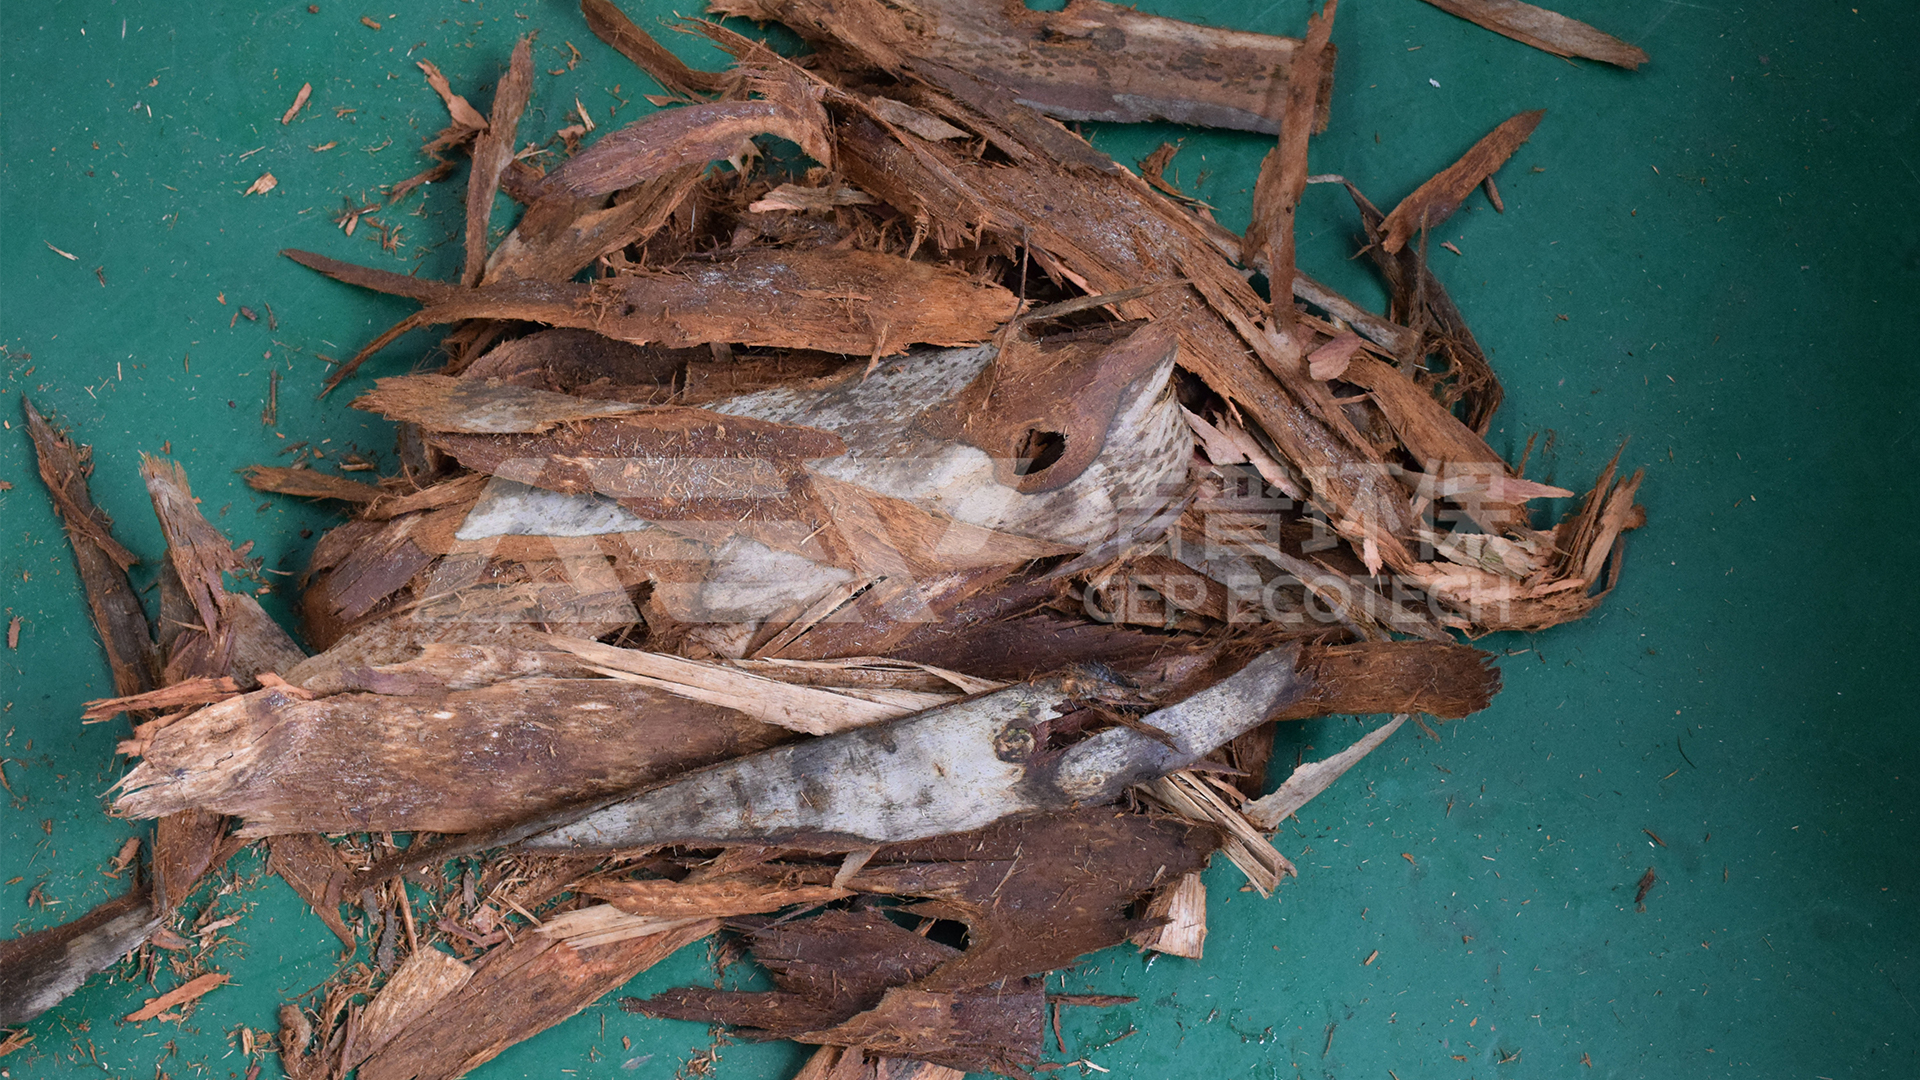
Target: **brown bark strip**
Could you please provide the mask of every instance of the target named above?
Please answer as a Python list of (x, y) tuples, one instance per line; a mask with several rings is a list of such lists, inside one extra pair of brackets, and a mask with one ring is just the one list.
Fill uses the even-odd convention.
[(574, 891), (606, 901), (631, 915), (670, 919), (705, 917), (717, 918), (771, 912), (796, 904), (821, 904), (849, 897), (852, 892), (832, 886), (830, 870), (823, 867), (820, 874), (799, 874), (774, 868), (702, 881), (636, 880), (593, 881), (581, 885)]
[(1444, 718), (1460, 718), (1486, 708), (1501, 686), (1501, 674), (1492, 664), (1493, 655), (1467, 646), (1445, 642), (1397, 641), (1304, 647), (1297, 667), (1310, 686), (1302, 698), (1283, 709), (1273, 718), (1286, 720), (1335, 715), (1417, 712)]
[(1546, 112), (1542, 109), (1516, 114), (1477, 142), (1459, 160), (1421, 185), (1389, 213), (1381, 229), (1379, 243), (1389, 254), (1399, 252), (1417, 230), (1434, 228), (1447, 219), (1458, 207), (1487, 177), (1491, 176), (1532, 133)]
[[(708, 11), (783, 22), (807, 39), (896, 75), (915, 63), (974, 73), (1049, 115), (1064, 120), (1134, 122), (1159, 120), (1276, 134), (1285, 126), (1278, 102), (1302, 47), (1297, 39), (1222, 29), (1148, 14), (1098, 0), (1074, 0), (1061, 11), (1036, 11), (1016, 3), (971, 3), (964, 0), (865, 0), (829, 3), (818, 0), (712, 0)], [(1331, 65), (1326, 65), (1314, 87), (1322, 110), (1331, 90)]]
[(386, 494), (378, 487), (311, 469), (297, 469), (259, 465), (252, 465), (245, 470), (243, 476), (250, 487), (259, 490), (307, 498), (331, 499), (359, 504), (371, 503)]
[(608, 944), (577, 948), (538, 931), (523, 934), (516, 943), (495, 951), (474, 968), (472, 977), (389, 1038), (385, 1046), (359, 1066), (361, 1080), (451, 1080), (483, 1064), (510, 1046), (567, 1019), (667, 956), (718, 929), (718, 921), (704, 920), (686, 926)]
[(196, 676), (229, 675), (235, 648), (233, 620), (229, 613), (240, 598), (226, 591), (222, 574), (249, 570), (247, 562), (201, 514), (183, 469), (173, 462), (144, 454), (140, 469), (168, 545), (168, 559), (197, 625), (183, 629), (167, 649), (166, 676), (168, 683)]
[(1589, 58), (1632, 70), (1650, 59), (1644, 51), (1583, 23), (1552, 11), (1514, 0), (1426, 0), (1436, 7), (1507, 37), (1558, 56)]
[(503, 172), (514, 155), (514, 143), (520, 118), (530, 99), (533, 77), (531, 35), (519, 38), (512, 53), (508, 70), (498, 83), (488, 125), (479, 135), (472, 153), (472, 167), (466, 194), (465, 253), (462, 283), (469, 287), (479, 285), (489, 251), (488, 230), (493, 201)]
[(774, 745), (792, 735), (729, 710), (616, 680), (535, 678), (506, 681), (480, 689), (411, 697), (348, 692), (307, 702), (270, 688), (202, 710), (157, 733), (144, 762), (127, 777), (118, 808), (131, 816), (150, 817), (199, 807), (245, 818), (242, 836), (382, 830), (463, 833), (515, 822), (582, 799), (609, 794)]
[(692, 69), (650, 35), (637, 26), (610, 0), (581, 0), (581, 13), (592, 32), (631, 61), (669, 92), (685, 97), (717, 93), (725, 86), (725, 76)]
[(133, 695), (152, 689), (158, 681), (160, 661), (144, 609), (123, 568), (136, 560), (111, 538), (109, 517), (93, 504), (87, 489), (91, 451), (58, 434), (23, 395), (23, 414), (37, 454), (39, 472), (51, 495), (68, 536), (92, 618), (119, 695)]
[(227, 677), (212, 678), (200, 677), (136, 695), (88, 701), (81, 719), (91, 721), (108, 719), (126, 711), (162, 710), (221, 701), (238, 695), (242, 691), (237, 681)]
[(490, 381), (426, 374), (377, 379), (375, 388), (352, 402), (353, 408), (376, 413), (397, 421), (417, 424), (427, 431), (478, 434), (542, 433), (563, 424), (646, 411), (644, 406), (618, 401), (598, 401), (512, 385), (495, 385)]
[(1018, 978), (997, 989), (981, 988), (940, 992), (907, 987), (890, 988), (876, 1007), (832, 1028), (793, 1035), (797, 1042), (848, 1046), (883, 1055), (920, 1060), (968, 1073), (986, 1071), (1013, 1077), (1028, 1075), (1025, 1067), (1035, 1065), (1044, 1051), (1044, 1020), (1046, 1000), (1042, 981)]
[[(807, 349), (861, 356), (899, 354), (915, 343), (957, 346), (983, 342), (1016, 310), (1016, 298), (1005, 288), (975, 281), (952, 269), (861, 250), (758, 251), (714, 263), (684, 263), (673, 272), (619, 277), (588, 285), (515, 282), (444, 294), (374, 340), (328, 378), (329, 389), (352, 375), (363, 361), (413, 328), (474, 318), (513, 319), (591, 330), (620, 341), (683, 348), (719, 341), (754, 346)], [(297, 260), (339, 279), (402, 295), (415, 295), (417, 282), (404, 276), (336, 275), (329, 266), (303, 256)]]
[[(1263, 160), (1255, 188), (1251, 220), (1242, 247), (1242, 262), (1265, 267), (1270, 282), (1291, 283), (1295, 272), (1294, 214), (1305, 189), (1308, 166), (1308, 136), (1312, 126), (1302, 121), (1314, 111), (1319, 84), (1319, 70), (1330, 36), (1339, 0), (1328, 0), (1319, 13), (1309, 18), (1307, 38), (1287, 77), (1286, 123), (1281, 126), (1279, 144)], [(1282, 333), (1290, 332), (1294, 322), (1291, 289), (1278, 286), (1273, 287), (1272, 309)]]
[(585, 421), (545, 435), (474, 435), (436, 432), (431, 441), (470, 469), (533, 486), (570, 494), (596, 492), (612, 497), (641, 517), (675, 520), (737, 520), (747, 512), (764, 519), (782, 507), (790, 510), (811, 502), (803, 463), (810, 459), (838, 456), (846, 446), (837, 436), (815, 429), (730, 416), (690, 407), (660, 407), (627, 416)]
[(410, 298), (423, 304), (430, 304), (448, 299), (461, 293), (457, 286), (443, 282), (360, 266), (302, 250), (289, 248), (281, 250), (280, 254), (302, 265), (340, 281), (378, 292)]

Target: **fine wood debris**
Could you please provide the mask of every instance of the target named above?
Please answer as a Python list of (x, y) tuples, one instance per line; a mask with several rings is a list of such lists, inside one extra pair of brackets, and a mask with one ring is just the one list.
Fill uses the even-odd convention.
[[(951, 0), (713, 0), (710, 13), (785, 23), (815, 49), (793, 62), (715, 22), (687, 23), (736, 58), (726, 72), (693, 71), (606, 0), (583, 0), (585, 25), (661, 83), (660, 111), (595, 138), (589, 118), (560, 132), (570, 156), (545, 170), (513, 152), (530, 98), (532, 39), (521, 39), (484, 114), (421, 60), (450, 122), (422, 148), (437, 164), (391, 189), (391, 200), (471, 156), (459, 278), (438, 282), (287, 251), (320, 274), (421, 305), (330, 375), (332, 391), (407, 330), (448, 325), (441, 370), (380, 378), (352, 404), (398, 425), (400, 470), (373, 482), (263, 463), (245, 474), (256, 489), (337, 502), (348, 518), (319, 541), (300, 585), (303, 651), (231, 582), (254, 567), (198, 513), (179, 467), (153, 458), (141, 466), (168, 543), (154, 624), (127, 583), (128, 552), (86, 494), (87, 454), (26, 407), (43, 477), (66, 526), (120, 696), (89, 705), (88, 721), (132, 720), (114, 812), (160, 822), (151, 885), (56, 931), (6, 944), (5, 1022), (22, 1022), (161, 927), (206, 871), (253, 838), (358, 963), (281, 1014), (280, 1061), (293, 1078), (455, 1077), (580, 1010), (686, 944), (719, 933), (768, 969), (774, 990), (673, 989), (623, 1006), (821, 1046), (803, 1078), (1031, 1075), (1047, 1045), (1048, 972), (1121, 942), (1199, 960), (1207, 936), (1204, 867), (1219, 850), (1266, 896), (1297, 872), (1269, 832), (1413, 716), (1463, 717), (1488, 705), (1500, 674), (1454, 635), (1542, 629), (1588, 614), (1619, 579), (1624, 534), (1645, 519), (1615, 461), (1553, 526), (1529, 503), (1576, 494), (1523, 476), (1484, 441), (1501, 390), (1472, 332), (1425, 261), (1426, 235), (1493, 175), (1544, 114), (1517, 115), (1385, 214), (1346, 184), (1391, 307), (1370, 313), (1296, 268), (1292, 216), (1307, 187), (1307, 137), (1325, 125), (1336, 61), (1331, 2), (1293, 39), (1206, 28), (1089, 0), (1052, 12)], [(1134, 173), (1061, 122), (1171, 120), (1275, 136), (1242, 237), (1165, 181), (1168, 147)], [(1266, 793), (1274, 722), (1345, 713), (1396, 718)], [(1582, 55), (1565, 20), (1523, 5), (1433, 1), (1520, 39)], [(506, 239), (487, 249), (496, 190), (524, 207)], [(771, 161), (764, 136), (795, 144), (806, 160)]]

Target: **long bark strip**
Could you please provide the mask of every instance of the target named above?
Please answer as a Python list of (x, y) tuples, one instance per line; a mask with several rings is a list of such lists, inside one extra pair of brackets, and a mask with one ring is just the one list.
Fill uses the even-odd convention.
[(533, 77), (530, 36), (522, 36), (513, 50), (508, 71), (498, 84), (488, 127), (479, 134), (472, 155), (472, 171), (467, 189), (465, 255), (462, 282), (469, 287), (479, 284), (486, 263), (489, 248), (488, 231), (492, 206), (501, 176), (513, 158), (518, 122), (530, 99)]
[(112, 673), (117, 695), (128, 696), (152, 690), (157, 685), (160, 663), (145, 612), (124, 570), (135, 559), (111, 537), (111, 519), (92, 502), (87, 488), (91, 451), (58, 434), (25, 397), (21, 398), (25, 420), (38, 457), (39, 470), (68, 533), (89, 610)]
[(1389, 253), (1398, 253), (1417, 230), (1434, 228), (1451, 216), (1463, 200), (1488, 177), (1492, 175), (1533, 132), (1546, 112), (1542, 109), (1521, 113), (1510, 118), (1478, 141), (1457, 161), (1425, 182), (1391, 211), (1382, 226), (1381, 246)]
[[(1287, 89), (1287, 123), (1282, 126), (1278, 145), (1264, 158), (1256, 183), (1252, 216), (1243, 245), (1243, 260), (1250, 265), (1266, 265), (1270, 282), (1291, 282), (1296, 268), (1294, 221), (1298, 204), (1305, 190), (1308, 167), (1308, 124), (1300, 122), (1314, 110), (1319, 72), (1337, 10), (1337, 0), (1329, 0), (1319, 14), (1310, 17), (1306, 42), (1289, 74)], [(1280, 329), (1290, 332), (1294, 321), (1292, 298), (1287, 288), (1273, 289), (1273, 310)]]
[(592, 32), (639, 67), (669, 92), (686, 97), (719, 92), (726, 82), (723, 76), (690, 68), (657, 40), (637, 26), (610, 0), (581, 0), (581, 13)]
[(189, 809), (212, 810), (244, 818), (243, 836), (376, 830), (464, 833), (517, 821), (578, 800), (613, 793), (773, 745), (792, 735), (728, 709), (616, 680), (527, 678), (473, 690), (414, 696), (348, 693), (307, 701), (271, 688), (202, 709), (157, 733), (143, 763), (127, 776), (117, 809), (133, 817), (152, 817)]
[[(685, 263), (673, 272), (612, 278), (588, 285), (519, 281), (436, 294), (428, 306), (376, 338), (328, 378), (329, 389), (351, 376), (363, 361), (413, 328), (474, 318), (510, 319), (592, 330), (620, 341), (684, 348), (722, 342), (776, 348), (810, 349), (860, 356), (900, 354), (916, 343), (956, 346), (984, 342), (1018, 307), (1014, 294), (1000, 286), (975, 282), (963, 273), (889, 255), (857, 250), (763, 250), (712, 263)], [(339, 280), (405, 296), (425, 293), (415, 278), (339, 272), (334, 261), (290, 251), (289, 256)]]
[(1549, 10), (1515, 0), (1426, 0), (1432, 5), (1497, 33), (1558, 56), (1594, 59), (1632, 70), (1650, 59), (1644, 51), (1586, 24)]

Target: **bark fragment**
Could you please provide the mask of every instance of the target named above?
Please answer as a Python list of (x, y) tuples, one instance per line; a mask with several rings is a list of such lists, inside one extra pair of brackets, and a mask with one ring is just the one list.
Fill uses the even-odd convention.
[(1632, 70), (1649, 60), (1644, 51), (1583, 23), (1552, 11), (1514, 0), (1426, 0), (1436, 7), (1518, 41), (1563, 57), (1578, 56), (1602, 61)]

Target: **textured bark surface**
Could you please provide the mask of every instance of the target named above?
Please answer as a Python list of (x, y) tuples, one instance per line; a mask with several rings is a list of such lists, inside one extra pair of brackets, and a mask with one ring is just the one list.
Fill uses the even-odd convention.
[(414, 697), (350, 693), (307, 701), (269, 688), (201, 711), (158, 733), (145, 761), (128, 776), (118, 809), (134, 817), (152, 817), (187, 809), (211, 810), (244, 818), (243, 835), (382, 830), (463, 833), (509, 823), (586, 798), (605, 795), (772, 745), (791, 734), (727, 710), (616, 680), (533, 678), (498, 683), (481, 689)]

